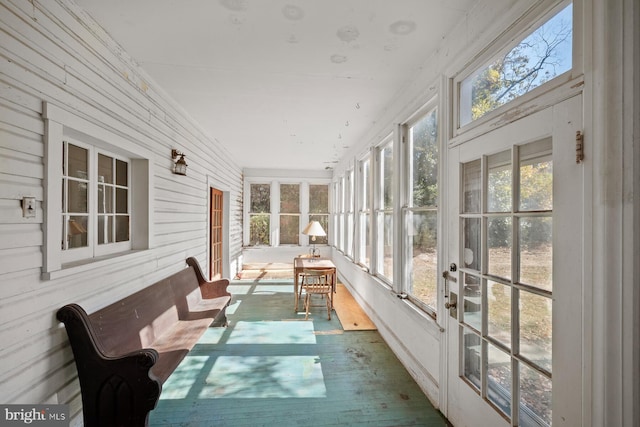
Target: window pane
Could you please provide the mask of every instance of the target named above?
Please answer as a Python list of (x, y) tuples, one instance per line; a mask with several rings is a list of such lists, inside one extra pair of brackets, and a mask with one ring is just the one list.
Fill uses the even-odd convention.
[(463, 220), (464, 246), (463, 255), (464, 267), (478, 271), (480, 270), (481, 226), (480, 228), (481, 220), (478, 218), (466, 218)]
[(359, 262), (365, 266), (370, 267), (371, 250), (370, 213), (362, 213), (360, 216), (360, 238), (361, 236), (360, 257)]
[(121, 188), (116, 188), (116, 213), (128, 213), (128, 190)]
[(73, 177), (83, 179), (88, 179), (88, 150), (68, 143), (68, 170), (67, 175)]
[(546, 425), (550, 426), (552, 422), (552, 381), (548, 378), (537, 371), (529, 367), (525, 363), (520, 363), (520, 426), (525, 426), (538, 427), (542, 425)]
[(299, 184), (280, 184), (280, 211), (283, 213), (300, 213), (300, 199)]
[(550, 210), (553, 208), (552, 191), (552, 165), (551, 156), (549, 155), (533, 159), (521, 160), (520, 167), (520, 205), (519, 209), (522, 211), (533, 211)]
[(511, 226), (512, 222), (512, 217), (494, 217), (487, 220), (488, 228), (487, 232), (488, 260), (487, 272), (491, 275), (501, 277), (507, 279), (511, 279), (511, 262), (512, 230)]
[(73, 248), (88, 247), (88, 216), (70, 216), (68, 223), (68, 227), (67, 229), (68, 233), (67, 237), (69, 249)]
[(115, 217), (116, 233), (116, 242), (121, 242), (129, 240), (129, 216), (124, 216), (120, 215)]
[(328, 244), (329, 226), (329, 214), (321, 215), (315, 214), (317, 215), (309, 215), (309, 221), (318, 221), (322, 227), (326, 234), (326, 236), (316, 236), (316, 244)]
[(366, 160), (362, 162), (361, 170), (362, 168), (362, 192), (361, 196), (362, 200), (362, 204), (361, 209), (366, 210), (370, 209), (369, 203), (370, 191), (371, 187), (370, 176), (370, 160)]
[(113, 183), (113, 158), (106, 156), (102, 154), (98, 154), (98, 182), (103, 183), (109, 183), (109, 184)]
[(437, 110), (434, 109), (422, 119), (410, 128), (411, 155), (413, 163), (411, 182), (412, 186), (412, 206), (417, 207), (431, 207), (437, 205), (438, 187), (438, 158), (437, 123)]
[(299, 245), (299, 236), (300, 232), (299, 225), (299, 216), (295, 215), (280, 215), (280, 244), (292, 244)]
[(270, 211), (270, 184), (251, 184), (250, 189), (250, 212), (254, 212), (256, 213), (261, 212), (265, 213)]
[(382, 151), (381, 159), (382, 165), (382, 174), (383, 196), (383, 203), (382, 207), (385, 209), (393, 209), (393, 153), (392, 146), (388, 144)]
[(507, 415), (511, 415), (511, 384), (512, 380), (511, 359), (509, 355), (496, 347), (489, 343), (487, 351), (487, 389), (488, 399)]
[(113, 243), (114, 240), (113, 235), (113, 216), (107, 216), (99, 215), (98, 218), (98, 244)]
[[(470, 326), (480, 333), (482, 330), (482, 288), (480, 285), (479, 280), (470, 280), (464, 282), (463, 295), (464, 302), (463, 307), (463, 319), (464, 323)], [(467, 278), (478, 279), (472, 276), (467, 275)]]
[(98, 185), (98, 213), (113, 213), (113, 187), (109, 186), (102, 185)]
[(381, 241), (382, 245), (382, 273), (387, 279), (393, 280), (393, 214), (385, 213), (383, 216)]
[(309, 185), (309, 213), (328, 213), (328, 185)]
[(461, 82), (460, 91), (460, 126), (464, 125), (483, 116), (489, 112), (510, 101), (519, 97), (572, 68), (572, 6), (571, 4), (537, 29), (506, 54), (498, 58), (488, 66), (479, 70)]
[(260, 215), (250, 215), (250, 245), (270, 245), (270, 215), (266, 214)]
[(487, 309), (488, 321), (488, 335), (508, 347), (511, 347), (511, 287), (494, 281), (487, 281), (487, 297), (488, 305)]
[(512, 183), (511, 154), (510, 150), (488, 157), (488, 169), (487, 208), (487, 212), (510, 212), (512, 204)]
[(128, 186), (128, 163), (120, 160), (116, 160), (116, 184), (120, 186)]
[(68, 180), (68, 199), (67, 212), (72, 213), (88, 213), (88, 200), (87, 202), (88, 192), (87, 183), (78, 181)]
[(520, 277), (519, 282), (538, 287), (552, 292), (552, 219), (549, 217), (534, 217), (532, 218), (521, 218), (519, 222), (520, 256)]
[(409, 236), (410, 247), (412, 248), (411, 273), (411, 281), (412, 287), (409, 293), (434, 309), (437, 305), (437, 293), (436, 284), (438, 275), (437, 272), (437, 211), (430, 211), (428, 212), (408, 212), (408, 223), (410, 227)]
[(481, 160), (476, 160), (463, 165), (463, 183), (464, 189), (463, 212), (468, 213), (480, 213), (481, 207), (481, 187), (482, 183), (481, 178)]
[(479, 390), (481, 386), (481, 356), (482, 352), (481, 347), (481, 337), (466, 328), (461, 328), (461, 332), (463, 335), (463, 372), (463, 376), (475, 386)]
[(519, 297), (520, 301), (519, 305), (520, 311), (520, 354), (551, 373), (552, 339), (552, 302), (551, 298), (534, 294), (521, 289)]

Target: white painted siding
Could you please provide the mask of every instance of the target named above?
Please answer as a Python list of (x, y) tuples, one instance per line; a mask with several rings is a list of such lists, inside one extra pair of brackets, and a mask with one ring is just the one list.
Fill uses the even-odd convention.
[[(242, 171), (221, 144), (205, 134), (101, 29), (72, 2), (65, 0), (41, 2), (0, 0), (0, 275), (0, 402), (6, 403), (71, 403), (73, 414), (78, 414), (81, 404), (75, 368), (64, 328), (55, 319), (56, 310), (66, 303), (78, 302), (90, 312), (152, 283), (184, 267), (187, 256), (196, 256), (204, 268), (207, 262), (208, 182), (219, 183), (229, 193), (230, 209), (229, 221), (230, 261), (229, 271), (234, 275), (241, 262), (242, 208)], [(44, 207), (44, 121), (41, 115), (44, 100), (131, 141), (152, 154), (152, 248), (132, 254), (115, 262), (102, 262), (80, 272), (53, 280), (42, 280)], [(171, 174), (171, 147), (187, 153), (188, 177)], [(23, 219), (20, 201), (26, 195), (37, 199), (37, 214), (35, 219)]]

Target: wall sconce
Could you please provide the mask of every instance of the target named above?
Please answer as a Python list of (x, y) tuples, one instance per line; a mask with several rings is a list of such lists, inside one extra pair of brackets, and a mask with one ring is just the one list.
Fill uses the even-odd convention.
[(176, 160), (178, 158), (177, 160), (174, 165), (173, 173), (186, 176), (187, 166), (188, 166), (185, 160), (185, 154), (180, 152), (176, 149), (172, 149), (171, 154), (173, 160)]

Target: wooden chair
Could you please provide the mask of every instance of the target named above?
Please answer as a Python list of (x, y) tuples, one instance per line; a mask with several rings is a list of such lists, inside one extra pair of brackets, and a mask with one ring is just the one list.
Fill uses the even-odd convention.
[(328, 320), (331, 320), (331, 312), (333, 304), (332, 298), (333, 298), (334, 269), (304, 269), (302, 276), (302, 283), (299, 290), (305, 289), (305, 295), (304, 305), (305, 311), (305, 320), (308, 320), (309, 310), (311, 306), (311, 299), (313, 295), (320, 295), (325, 298), (328, 317)]

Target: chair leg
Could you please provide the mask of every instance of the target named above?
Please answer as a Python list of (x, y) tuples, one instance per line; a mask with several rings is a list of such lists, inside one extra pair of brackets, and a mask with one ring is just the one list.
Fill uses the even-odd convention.
[(331, 298), (328, 296), (327, 295), (326, 301), (328, 317), (328, 320), (331, 320)]
[(305, 296), (305, 304), (304, 302), (305, 308), (305, 320), (308, 320), (309, 310), (310, 305), (311, 303), (310, 299), (311, 295), (310, 293), (306, 293)]

